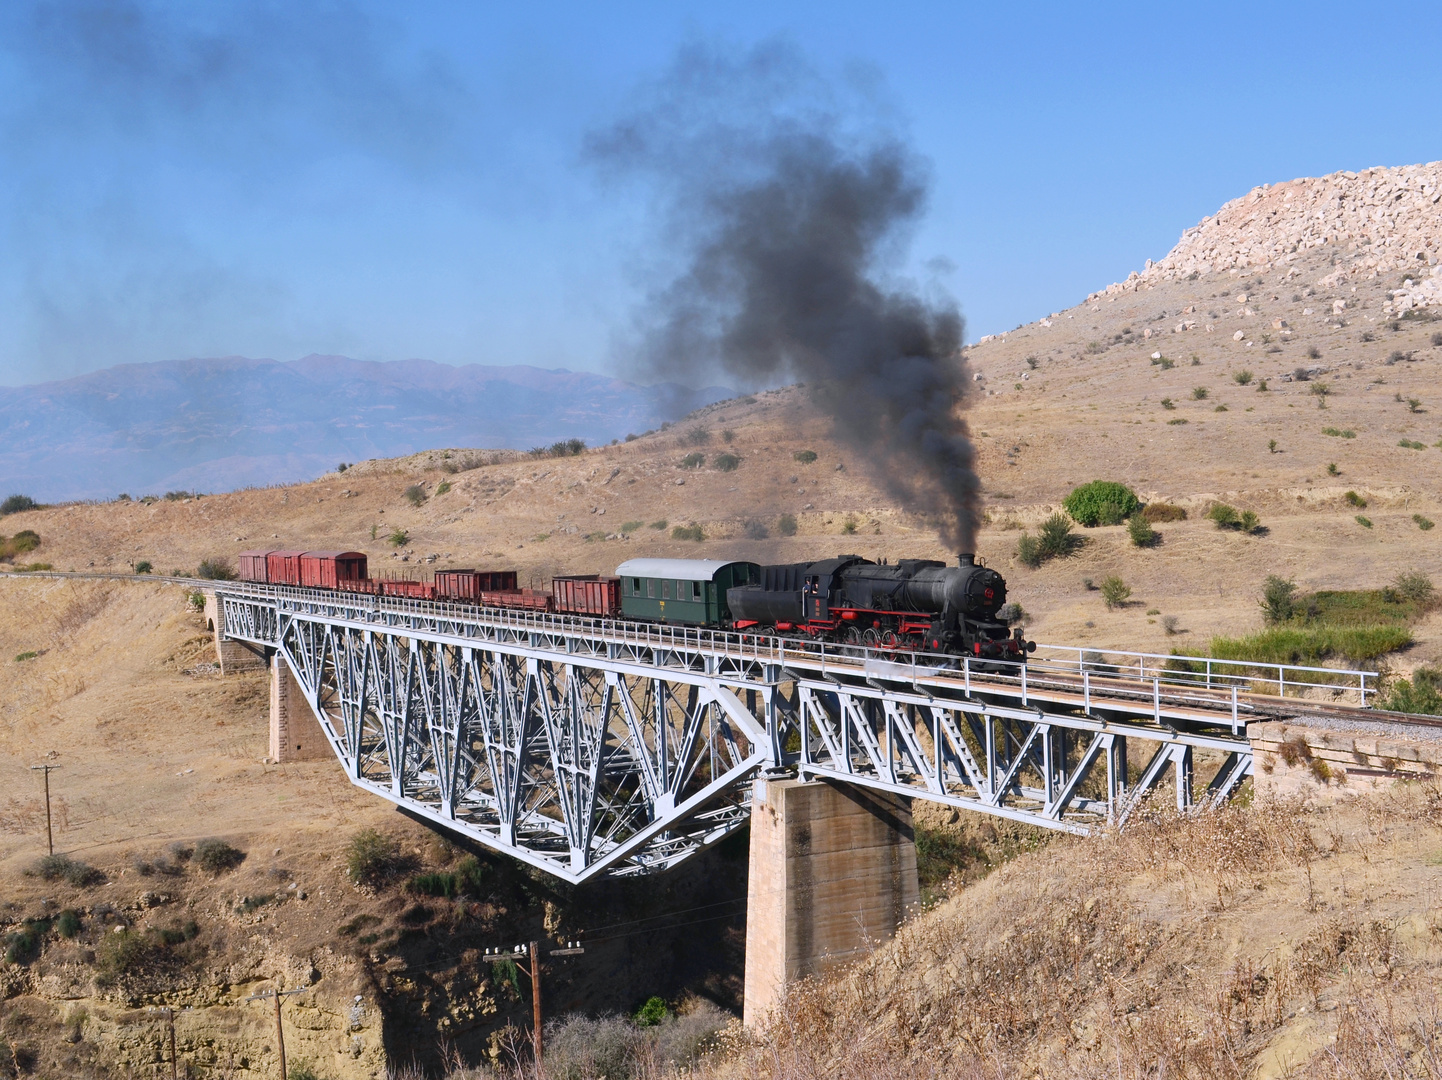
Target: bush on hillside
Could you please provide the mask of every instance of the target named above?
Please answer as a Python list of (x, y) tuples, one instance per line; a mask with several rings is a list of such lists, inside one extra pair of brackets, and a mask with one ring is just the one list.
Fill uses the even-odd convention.
[(1442, 668), (1418, 668), (1413, 674), (1411, 679), (1396, 679), (1376, 702), (1377, 708), (1393, 711), (1418, 714), (1442, 715)]
[(1269, 575), (1265, 581), (1261, 604), (1264, 620), (1269, 625), (1276, 625), (1292, 618), (1295, 608), (1296, 582), (1290, 579), (1283, 579), (1276, 575)]
[(1066, 498), (1063, 504), (1068, 514), (1079, 523), (1086, 527), (1119, 524), (1139, 509), (1140, 503), (1134, 491), (1122, 483), (1098, 480), (1076, 487)]
[(715, 455), (712, 462), (713, 467), (719, 471), (726, 472), (734, 471), (739, 465), (741, 461), (740, 457), (731, 453), (723, 453)]
[(197, 577), (207, 580), (228, 581), (233, 581), (237, 579), (236, 572), (228, 560), (222, 557), (213, 557), (201, 561), (197, 570)]
[(795, 516), (786, 512), (778, 517), (777, 530), (780, 535), (789, 537), (796, 535), (798, 526)]
[(1024, 533), (1017, 543), (1016, 557), (1022, 564), (1035, 569), (1050, 559), (1069, 556), (1082, 546), (1083, 540), (1072, 533), (1072, 525), (1065, 515), (1055, 512), (1042, 524), (1036, 537)]
[(1187, 520), (1187, 511), (1183, 507), (1170, 503), (1164, 502), (1160, 503), (1149, 503), (1142, 510), (1141, 516), (1148, 522), (1154, 524)]
[(3, 516), (39, 508), (34, 499), (26, 495), (15, 494), (6, 498), (0, 505), (0, 516)]
[(365, 829), (356, 833), (346, 847), (345, 862), (348, 875), (355, 884), (372, 888), (381, 886), (404, 873), (409, 867), (409, 860), (402, 855), (396, 839), (373, 829)]
[(192, 857), (194, 862), (201, 870), (214, 876), (239, 866), (246, 856), (244, 852), (217, 838), (207, 838), (199, 841), (195, 844)]
[(105, 880), (105, 875), (100, 871), (81, 861), (62, 853), (44, 856), (36, 861), (25, 871), (26, 876), (39, 877), (47, 881), (63, 881), (72, 887), (83, 888), (99, 884)]
[(1160, 540), (1160, 535), (1142, 515), (1136, 513), (1128, 521), (1128, 531), (1130, 539), (1134, 546), (1141, 548), (1154, 547)]
[(1124, 606), (1133, 592), (1120, 577), (1114, 575), (1106, 578), (1101, 582), (1100, 589), (1106, 607), (1110, 610)]

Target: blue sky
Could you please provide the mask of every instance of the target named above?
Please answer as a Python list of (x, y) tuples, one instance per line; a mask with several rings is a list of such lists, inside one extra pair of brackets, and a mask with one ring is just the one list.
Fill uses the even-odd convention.
[(1369, 8), (1352, 5), (986, 5), (910, 3), (312, 4), (210, 4), (12, 0), (0, 10), (0, 385), (45, 381), (119, 363), (235, 354), (290, 359), (312, 352), (612, 371), (624, 366), (635, 309), (666, 257), (662, 219), (643, 189), (603, 184), (581, 151), (587, 137), (636, 105), (687, 44), (741, 52), (777, 38), (792, 45), (825, 80), (865, 95), (872, 113), (930, 163), (931, 198), (900, 271), (957, 299), (971, 340), (1062, 308), (1167, 252), (1183, 229), (1254, 185), (1305, 175), (1442, 158), (1442, 115), (1436, 107), (1442, 7)]

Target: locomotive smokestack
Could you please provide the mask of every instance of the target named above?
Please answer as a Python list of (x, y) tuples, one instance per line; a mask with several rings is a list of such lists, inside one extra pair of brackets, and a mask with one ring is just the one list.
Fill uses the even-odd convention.
[(690, 385), (712, 385), (721, 373), (748, 389), (787, 379), (803, 380), (813, 401), (832, 416), (835, 436), (848, 444), (854, 463), (873, 474), (902, 508), (935, 523), (946, 547), (973, 548), (980, 515), (980, 486), (963, 410), (969, 386), (962, 349), (964, 323), (954, 300), (907, 287), (894, 265), (926, 207), (930, 169), (889, 125), (886, 106), (842, 95), (785, 45), (769, 44), (740, 56), (689, 46), (640, 106), (588, 141), (590, 158), (608, 173), (640, 177), (652, 187), (651, 202), (669, 209), (662, 238), (677, 247), (673, 277), (656, 285), (641, 321), (647, 333), (638, 374)]
[(960, 553), (958, 557), (959, 567), (975, 566), (975, 557), (974, 553)]

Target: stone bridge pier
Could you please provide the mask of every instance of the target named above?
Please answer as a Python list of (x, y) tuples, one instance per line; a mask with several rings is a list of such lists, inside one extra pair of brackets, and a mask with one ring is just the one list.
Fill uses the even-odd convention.
[(787, 985), (858, 958), (891, 937), (920, 904), (910, 799), (848, 785), (765, 778), (756, 780), (752, 801), (743, 1022), (753, 1026), (782, 1001)]

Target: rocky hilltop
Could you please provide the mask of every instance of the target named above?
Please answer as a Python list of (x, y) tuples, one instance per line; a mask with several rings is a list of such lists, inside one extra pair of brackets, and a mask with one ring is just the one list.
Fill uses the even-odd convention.
[(1390, 294), (1397, 312), (1442, 301), (1442, 284), (1437, 265), (1442, 255), (1442, 162), (1348, 172), (1259, 186), (1187, 230), (1165, 258), (1090, 296), (1089, 300), (1150, 287), (1158, 282), (1197, 278), (1228, 271), (1287, 271), (1307, 251), (1332, 245), (1343, 258), (1331, 283), (1373, 279), (1399, 271), (1416, 270), (1412, 283)]

